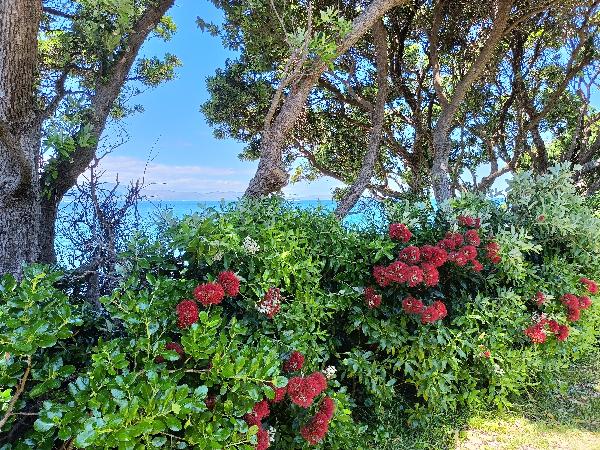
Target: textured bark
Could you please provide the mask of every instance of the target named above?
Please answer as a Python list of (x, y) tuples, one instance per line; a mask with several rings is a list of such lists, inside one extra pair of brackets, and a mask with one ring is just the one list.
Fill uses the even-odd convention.
[(373, 27), (373, 36), (376, 52), (376, 64), (378, 93), (371, 113), (372, 119), (372, 124), (369, 132), (367, 150), (364, 156), (359, 174), (346, 195), (340, 202), (335, 211), (335, 214), (338, 219), (345, 217), (355, 205), (358, 200), (370, 183), (374, 173), (375, 163), (380, 150), (385, 114), (385, 108), (388, 92), (388, 40), (387, 31), (383, 23), (380, 19)]
[[(319, 61), (314, 63), (292, 88), (290, 93), (284, 100), (279, 112), (275, 116), (271, 124), (266, 125), (262, 135), (259, 164), (255, 175), (252, 179), (245, 193), (249, 197), (257, 197), (266, 195), (280, 190), (287, 185), (289, 176), (284, 166), (282, 153), (285, 142), (290, 132), (302, 113), (309, 94), (327, 68), (327, 62)], [(366, 32), (370, 30), (379, 19), (391, 9), (406, 2), (406, 0), (373, 0), (353, 22), (351, 31), (338, 46), (336, 55), (340, 56), (346, 52), (362, 38)]]
[(9, 273), (19, 276), (22, 263), (35, 261), (39, 254), (37, 237), (39, 230), (39, 186), (37, 182), (38, 160), (41, 126), (35, 115), (35, 105), (34, 90), (37, 62), (37, 35), (41, 13), (41, 2), (37, 0), (1, 0), (0, 5), (0, 274)]
[(441, 9), (437, 9), (437, 14), (434, 18), (434, 25), (430, 37), (431, 43), (430, 54), (432, 62), (434, 85), (439, 102), (442, 110), (433, 131), (433, 146), (434, 154), (431, 172), (434, 195), (438, 203), (448, 200), (452, 195), (449, 176), (450, 172), (449, 162), (451, 147), (450, 135), (455, 115), (460, 105), (474, 82), (482, 75), (498, 44), (504, 35), (512, 6), (512, 0), (496, 0), (496, 13), (491, 30), (481, 50), (465, 75), (457, 84), (450, 98), (447, 98), (442, 89), (438, 63), (437, 59), (436, 38), (441, 19)]

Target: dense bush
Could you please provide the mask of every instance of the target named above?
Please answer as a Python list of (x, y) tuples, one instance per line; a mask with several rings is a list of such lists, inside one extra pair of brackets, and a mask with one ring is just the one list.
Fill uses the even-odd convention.
[(38, 266), (30, 269), (20, 284), (5, 276), (0, 287), (0, 342), (6, 355), (0, 366), (2, 414), (6, 419), (1, 449), (102, 448), (303, 448), (315, 445), (331, 448), (375, 448), (390, 438), (390, 410), (405, 425), (417, 425), (439, 414), (491, 406), (503, 408), (526, 389), (551, 387), (558, 369), (596, 344), (600, 326), (600, 307), (592, 301), (600, 268), (600, 220), (576, 193), (565, 168), (556, 168), (548, 175), (535, 179), (528, 172), (515, 177), (503, 202), (466, 195), (437, 211), (423, 204), (393, 203), (386, 206), (390, 233), (381, 233), (381, 223), (360, 228), (342, 225), (324, 211), (292, 209), (278, 198), (209, 210), (165, 224), (156, 242), (136, 242), (120, 261), (121, 286), (95, 306), (59, 291), (60, 276)]

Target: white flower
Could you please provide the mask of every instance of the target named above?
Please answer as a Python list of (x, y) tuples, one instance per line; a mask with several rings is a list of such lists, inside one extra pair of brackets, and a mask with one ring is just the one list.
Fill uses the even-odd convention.
[(243, 246), (245, 250), (248, 254), (254, 255), (260, 251), (260, 247), (258, 243), (249, 236), (248, 236), (244, 239), (243, 244)]
[(269, 441), (271, 444), (275, 442), (275, 437), (276, 429), (272, 426), (268, 426), (270, 427), (266, 430), (268, 431)]
[(336, 368), (333, 366), (327, 366), (323, 371), (323, 373), (328, 380), (330, 380), (336, 377)]
[(213, 262), (217, 262), (222, 260), (224, 255), (222, 251), (218, 251), (213, 257)]
[(505, 372), (504, 371), (499, 365), (500, 364), (494, 363), (494, 372), (498, 375), (504, 375)]

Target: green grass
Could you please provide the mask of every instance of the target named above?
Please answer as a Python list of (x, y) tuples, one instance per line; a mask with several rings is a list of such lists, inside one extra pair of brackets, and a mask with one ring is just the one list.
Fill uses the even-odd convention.
[(513, 406), (512, 410), (501, 414), (480, 412), (470, 416), (452, 416), (438, 417), (431, 423), (417, 430), (413, 429), (400, 422), (401, 406), (386, 409), (380, 420), (388, 432), (377, 440), (381, 443), (373, 448), (379, 450), (600, 450), (600, 351), (578, 362), (561, 376), (561, 388), (543, 393), (533, 393)]
[(511, 412), (500, 415), (480, 413), (468, 420), (466, 429), (460, 432), (461, 441), (456, 448), (460, 450), (577, 450), (600, 450), (600, 354), (592, 355), (576, 364), (562, 376), (563, 389), (535, 395), (531, 395), (520, 404), (515, 406)]

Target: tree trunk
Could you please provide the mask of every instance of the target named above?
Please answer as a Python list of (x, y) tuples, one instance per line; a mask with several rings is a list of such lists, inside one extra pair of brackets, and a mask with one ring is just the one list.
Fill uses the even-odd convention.
[(41, 14), (41, 0), (1, 0), (0, 5), (0, 274), (9, 273), (20, 276), (22, 263), (36, 261), (39, 255), (38, 235), (40, 214), (38, 172), (41, 129), (41, 125), (35, 114), (34, 88), (36, 81), (37, 53), (37, 36)]
[(432, 181), (432, 186), (435, 198), (438, 203), (442, 203), (452, 197), (449, 175), (450, 171), (449, 162), (451, 146), (450, 136), (447, 127), (442, 126), (438, 123), (434, 130), (433, 137), (434, 158), (431, 171)]
[[(287, 185), (289, 176), (283, 164), (283, 158), (282, 154), (285, 141), (302, 113), (306, 102), (311, 91), (321, 76), (328, 68), (328, 63), (320, 60), (312, 65), (284, 100), (280, 110), (272, 122), (266, 126), (261, 139), (260, 158), (256, 174), (252, 179), (245, 193), (245, 197), (258, 197), (280, 190)], [(345, 53), (363, 37), (381, 17), (394, 7), (404, 4), (407, 0), (373, 0), (353, 22), (352, 29), (335, 50), (338, 57)]]
[(385, 108), (388, 91), (388, 40), (387, 31), (382, 21), (378, 21), (373, 28), (373, 37), (376, 49), (376, 59), (377, 81), (378, 92), (376, 98), (371, 114), (371, 118), (372, 124), (369, 132), (367, 150), (364, 156), (361, 168), (356, 180), (350, 187), (348, 193), (340, 202), (335, 211), (335, 214), (338, 219), (345, 217), (355, 205), (369, 184), (374, 173), (375, 162), (379, 153), (385, 116)]
[(58, 211), (58, 205), (53, 201), (42, 197), (41, 204), (40, 226), (39, 235), (39, 243), (40, 249), (39, 262), (50, 264), (56, 263), (55, 242), (56, 232), (55, 228)]

